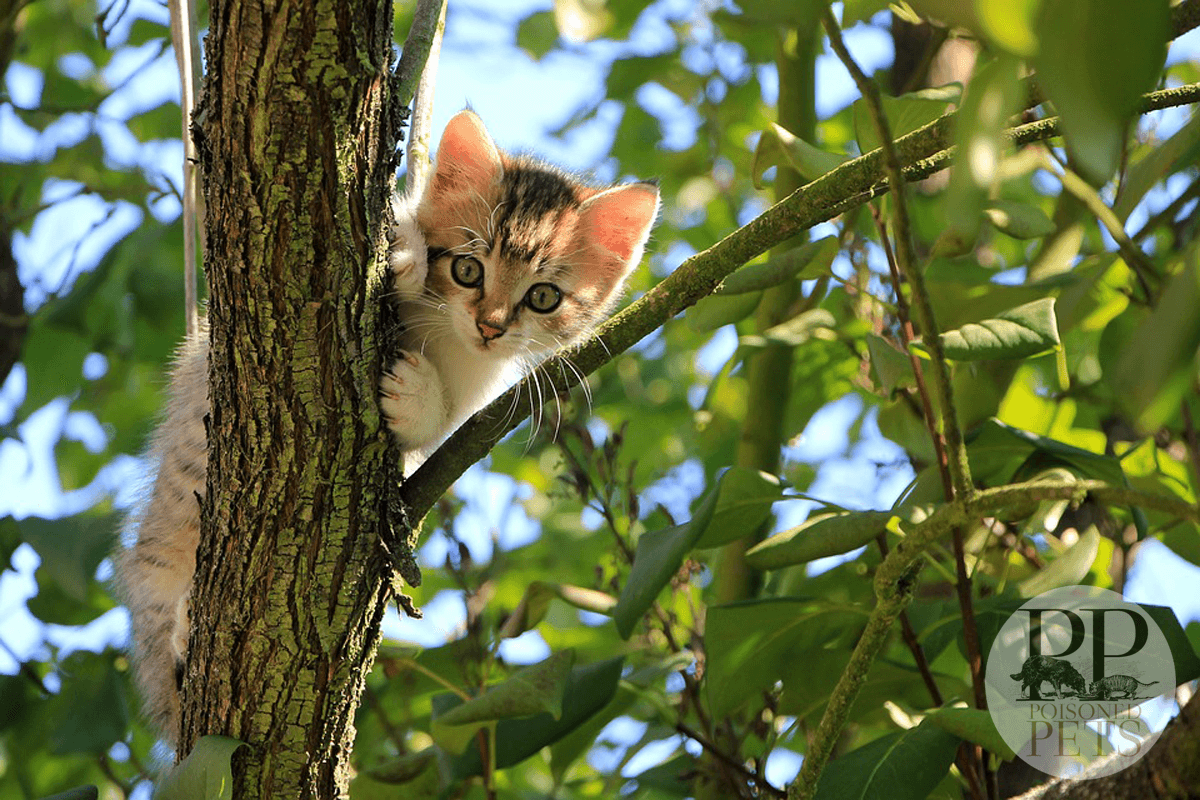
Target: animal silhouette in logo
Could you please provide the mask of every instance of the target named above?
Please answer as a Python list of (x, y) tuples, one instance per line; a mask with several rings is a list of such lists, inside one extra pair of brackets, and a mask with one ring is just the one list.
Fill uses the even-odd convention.
[(1060, 698), (1064, 696), (1063, 687), (1071, 689), (1076, 696), (1082, 695), (1085, 687), (1085, 679), (1067, 660), (1040, 655), (1032, 655), (1027, 658), (1023, 664), (1021, 671), (1010, 675), (1011, 679), (1021, 681), (1023, 694), (1030, 700), (1041, 700), (1041, 687), (1044, 681), (1053, 684), (1055, 694)]
[(1152, 681), (1148, 683), (1144, 683), (1131, 676), (1125, 675), (1111, 675), (1090, 683), (1087, 694), (1092, 699), (1107, 701), (1119, 699), (1135, 699), (1139, 687), (1150, 686), (1158, 683), (1158, 681)]

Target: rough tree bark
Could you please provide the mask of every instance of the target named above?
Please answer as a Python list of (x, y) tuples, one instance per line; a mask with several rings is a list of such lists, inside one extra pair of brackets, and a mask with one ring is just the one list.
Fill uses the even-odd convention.
[(381, 341), (379, 316), (385, 212), (393, 181), (399, 115), (389, 72), (393, 24), (391, 0), (219, 0), (212, 4), (206, 80), (196, 125), (207, 209), (206, 260), (209, 284), (210, 368), (209, 468), (183, 697), (183, 755), (205, 734), (226, 734), (247, 743), (234, 758), (235, 797), (345, 797), (354, 732), (353, 717), (378, 642), (381, 617), (390, 598), (385, 540), (389, 491), (396, 478), (376, 400)]

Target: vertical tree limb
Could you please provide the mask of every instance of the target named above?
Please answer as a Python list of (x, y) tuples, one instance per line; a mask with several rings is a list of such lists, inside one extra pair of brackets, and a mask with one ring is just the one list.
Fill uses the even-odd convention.
[[(415, 54), (406, 64), (403, 55), (397, 72), (400, 77), (399, 101), (405, 103), (412, 99), (413, 105), (407, 136), (407, 175), (405, 193), (408, 198), (419, 198), (424, 189), (431, 164), (429, 155), (431, 134), (431, 124), (438, 64), (440, 59), (440, 49), (444, 31), (447, 6), (446, 0), (419, 0), (412, 28), (404, 46), (404, 55)], [(410, 90), (412, 69), (419, 78)], [(417, 64), (422, 52), (425, 58)], [(412, 91), (411, 98), (405, 95)]]

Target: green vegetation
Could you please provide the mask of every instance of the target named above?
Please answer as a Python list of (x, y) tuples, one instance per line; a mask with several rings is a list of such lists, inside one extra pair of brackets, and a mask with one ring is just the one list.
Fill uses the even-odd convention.
[[(1031, 594), (1077, 583), (1123, 590), (1133, 567), (1177, 557), (1200, 567), (1200, 215), (1200, 65), (1167, 48), (1200, 22), (1200, 1), (926, 0), (889, 12), (879, 0), (846, 0), (833, 17), (823, 3), (743, 0), (737, 9), (558, 0), (509, 32), (528, 59), (612, 58), (605, 83), (555, 134), (568, 137), (618, 115), (610, 153), (617, 175), (657, 176), (665, 204), (647, 266), (633, 277), (632, 302), (586, 346), (500, 398), (403, 483), (398, 495), (439, 557), (406, 592), (421, 607), (445, 591), (462, 597), (467, 619), (445, 644), (424, 649), (384, 638), (366, 682), (327, 655), (347, 643), (369, 665), (387, 582), (365, 565), (337, 586), (337, 598), (289, 593), (281, 582), (246, 651), (335, 687), (323, 707), (356, 714), (352, 769), (314, 777), (296, 796), (407, 797), (762, 797), (1000, 798), (1016, 786), (1012, 757), (982, 711), (982, 667), (999, 623)], [(63, 488), (111, 486), (114, 458), (138, 452), (157, 414), (164, 366), (183, 331), (182, 230), (169, 199), (178, 189), (128, 145), (179, 139), (179, 106), (154, 95), (141, 108), (108, 102), (141, 61), (171, 57), (167, 27), (78, 0), (0, 1), (0, 113), (64, 145), (4, 153), (0, 194), (0, 379), (19, 361), (26, 393), (0, 431), (11, 454), (47, 403), (68, 404), (103, 427), (103, 443), (64, 424), (53, 453)], [(124, 797), (156, 775), (153, 735), (138, 720), (125, 656), (116, 648), (67, 651), (44, 629), (44, 643), (0, 681), (0, 797), (40, 797), (90, 784)], [(41, 558), (27, 611), (46, 625), (83, 627), (115, 607), (104, 561), (121, 529), (111, 496), (96, 491), (92, 507), (59, 519), (0, 517), (0, 565), (31, 548)], [(302, 479), (332, 486), (328, 523), (362, 555), (376, 531), (346, 533), (332, 514), (372, 524), (388, 488), (365, 466), (383, 456), (372, 413), (322, 435), (362, 447)], [(230, 738), (205, 737), (162, 797), (231, 796), (230, 772), (301, 760), (324, 735), (319, 717), (276, 739), (269, 757)], [(373, 227), (339, 267), (358, 277), (376, 261), (380, 207), (371, 194), (391, 149), (358, 160), (354, 128), (334, 125), (340, 195), (326, 225)], [(1200, 715), (1190, 713), (1125, 781), (1181, 796), (1200, 791), (1200, 774), (1162, 769), (1155, 753), (1200, 765)], [(94, 198), (98, 222), (48, 266), (13, 259), (26, 237), (77, 195)], [(485, 454), (487, 471), (518, 482), (489, 554), (479, 548), (481, 501), (449, 487)], [(874, 74), (854, 63), (841, 38), (871, 24), (894, 37), (895, 60)], [(1180, 683), (1200, 679), (1197, 627), (1159, 608)], [(860, 94), (844, 109), (817, 114), (815, 80), (842, 59)], [(348, 306), (327, 319), (316, 304), (300, 321), (309, 347), (372, 316)], [(352, 106), (365, 58), (290, 79), (336, 83)], [(850, 440), (816, 456), (804, 445), (835, 408)], [(230, 733), (216, 683), (191, 733)], [(508, 663), (500, 646), (526, 633), (548, 653), (531, 664)], [(268, 287), (247, 314), (276, 314), (266, 296), (306, 301), (311, 282)], [(928, 86), (931, 66), (954, 48), (968, 59), (946, 85)], [(340, 550), (300, 552), (297, 570), (345, 569)], [(230, 538), (258, 506), (215, 501)], [(290, 477), (263, 472), (263, 508), (274, 508)], [(649, 55), (635, 23), (665, 20)], [(270, 137), (270, 107), (260, 105), (251, 139)], [(228, 284), (216, 283), (213, 308), (235, 308)], [(287, 216), (293, 199), (282, 182), (270, 194)], [(525, 515), (530, 542), (504, 548)], [(403, 40), (414, 9), (400, 7), (394, 25)], [(138, 220), (101, 237), (109, 217)], [(306, 641), (291, 613), (318, 632)], [(854, 477), (831, 477), (847, 461)]]

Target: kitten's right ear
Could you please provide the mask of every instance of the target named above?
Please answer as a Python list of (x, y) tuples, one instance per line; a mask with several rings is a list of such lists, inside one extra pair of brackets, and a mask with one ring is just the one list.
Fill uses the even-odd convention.
[(431, 190), (438, 194), (484, 193), (501, 175), (503, 168), (500, 154), (480, 119), (472, 111), (464, 110), (453, 117), (447, 125), (438, 148)]

